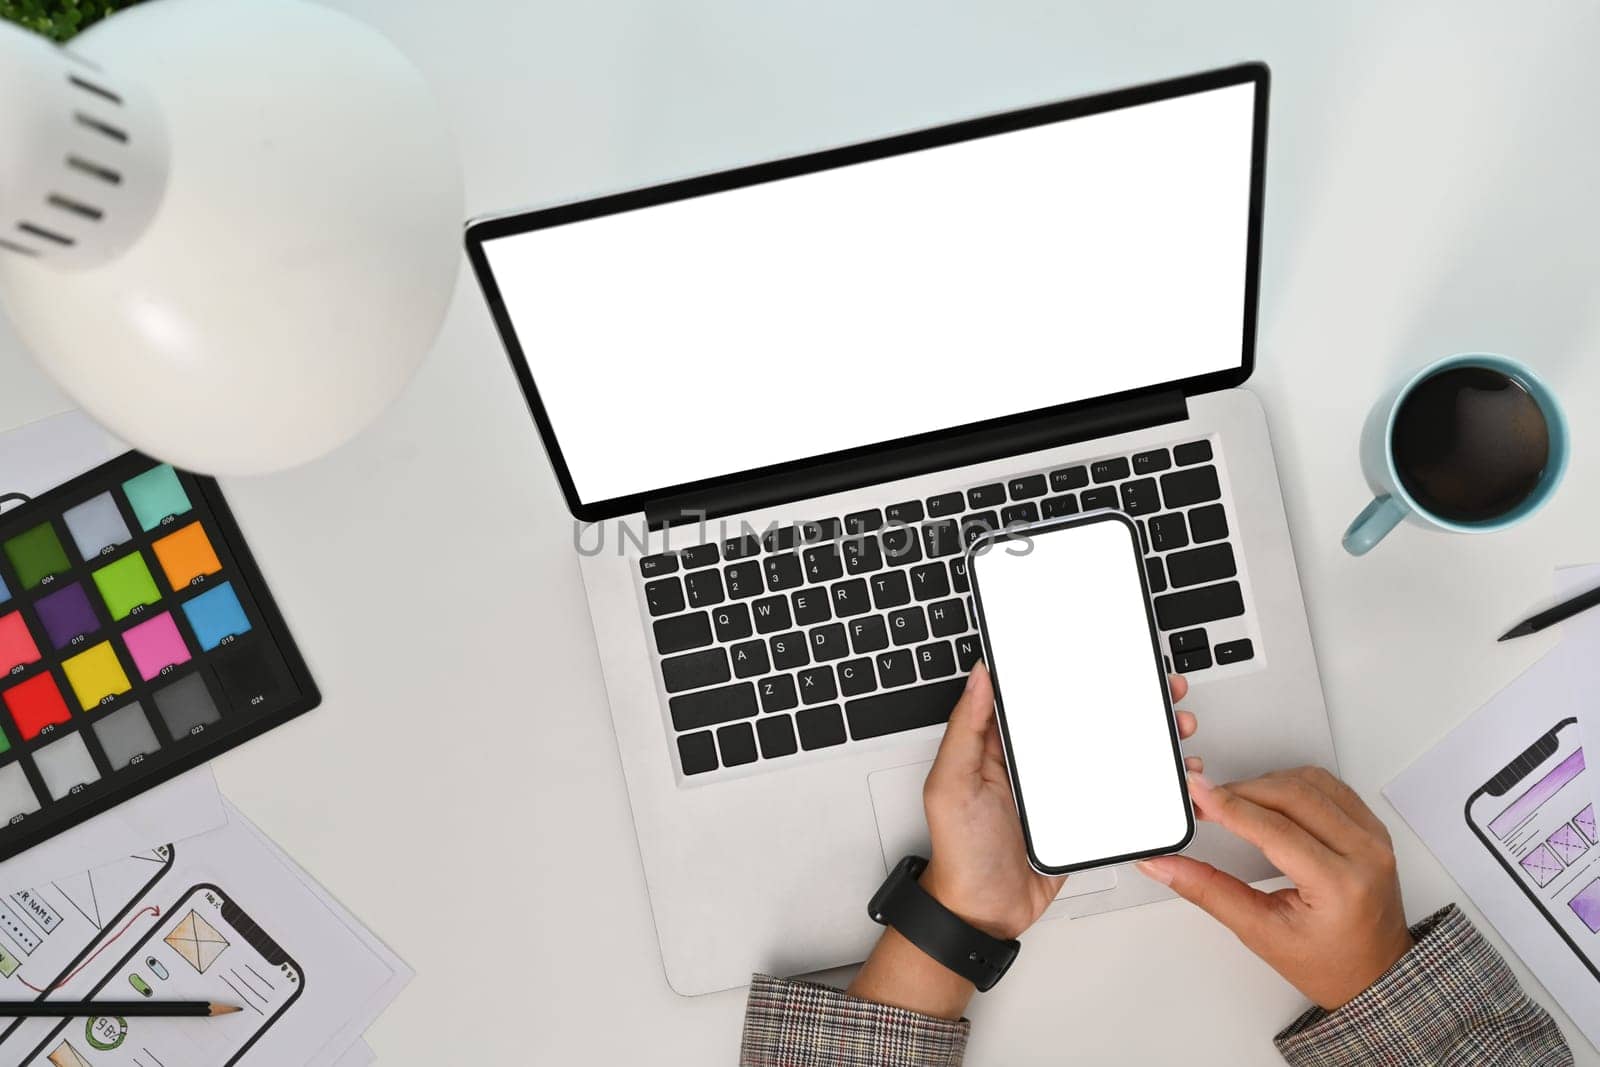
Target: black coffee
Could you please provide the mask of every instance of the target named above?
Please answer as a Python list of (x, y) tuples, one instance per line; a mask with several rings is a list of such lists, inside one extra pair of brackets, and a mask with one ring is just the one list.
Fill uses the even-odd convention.
[(1399, 479), (1413, 498), (1427, 510), (1450, 521), (1467, 523), (1494, 520), (1515, 508), (1534, 491), (1549, 457), (1549, 428), (1537, 403), (1520, 382), (1502, 373), (1479, 367), (1456, 367), (1442, 372), (1415, 386), (1403, 400), (1394, 423), (1392, 446)]

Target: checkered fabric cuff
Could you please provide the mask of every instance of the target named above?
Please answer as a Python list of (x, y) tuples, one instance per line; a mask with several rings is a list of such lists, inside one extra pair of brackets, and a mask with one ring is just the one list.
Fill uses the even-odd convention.
[(957, 1067), (963, 1060), (970, 1025), (967, 1020), (951, 1021), (867, 1001), (819, 984), (755, 974), (752, 979), (741, 1046), (741, 1067)]
[(1411, 928), (1416, 946), (1359, 996), (1332, 1013), (1314, 1007), (1274, 1038), (1281, 1055), (1294, 1067), (1407, 1067), (1414, 1064), (1484, 1067), (1556, 1067), (1573, 1063), (1570, 1051), (1548, 1014), (1525, 995), (1502, 958), (1453, 904)]

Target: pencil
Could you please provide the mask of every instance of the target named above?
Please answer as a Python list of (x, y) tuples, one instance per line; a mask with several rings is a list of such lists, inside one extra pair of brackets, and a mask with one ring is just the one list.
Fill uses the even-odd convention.
[(1498, 639), (1500, 642), (1537, 632), (1595, 606), (1600, 604), (1600, 586), (1573, 597), (1547, 610), (1530, 617), (1509, 630)]
[(170, 1017), (189, 1016), (202, 1017), (223, 1015), (240, 1011), (238, 1006), (197, 1001), (115, 1000), (83, 1001), (0, 1001), (0, 1017), (74, 1017), (113, 1016)]

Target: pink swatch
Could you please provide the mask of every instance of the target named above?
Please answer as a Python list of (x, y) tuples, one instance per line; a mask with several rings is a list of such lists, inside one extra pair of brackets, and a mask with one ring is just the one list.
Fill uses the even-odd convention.
[(123, 634), (123, 639), (142, 678), (147, 681), (159, 675), (165, 668), (190, 661), (191, 655), (181, 636), (171, 615), (165, 612), (130, 629)]

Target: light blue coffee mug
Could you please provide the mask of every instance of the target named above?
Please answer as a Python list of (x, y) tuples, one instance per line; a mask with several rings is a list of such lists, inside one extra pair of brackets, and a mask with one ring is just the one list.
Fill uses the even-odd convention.
[[(1491, 532), (1507, 528), (1531, 516), (1552, 496), (1566, 469), (1570, 448), (1569, 429), (1559, 404), (1550, 389), (1526, 366), (1505, 356), (1490, 354), (1458, 354), (1441, 359), (1418, 371), (1382, 397), (1370, 413), (1362, 433), (1360, 452), (1364, 475), (1375, 496), (1350, 525), (1343, 537), (1344, 548), (1353, 555), (1365, 554), (1403, 520), (1425, 528), (1461, 533)], [(1404, 400), (1416, 386), (1443, 371), (1462, 366), (1483, 368), (1504, 374), (1523, 386), (1539, 407), (1547, 423), (1549, 447), (1547, 461), (1534, 488), (1516, 507), (1492, 519), (1474, 522), (1456, 522), (1430, 512), (1408, 493), (1398, 475), (1394, 461), (1392, 442), (1396, 416)]]

